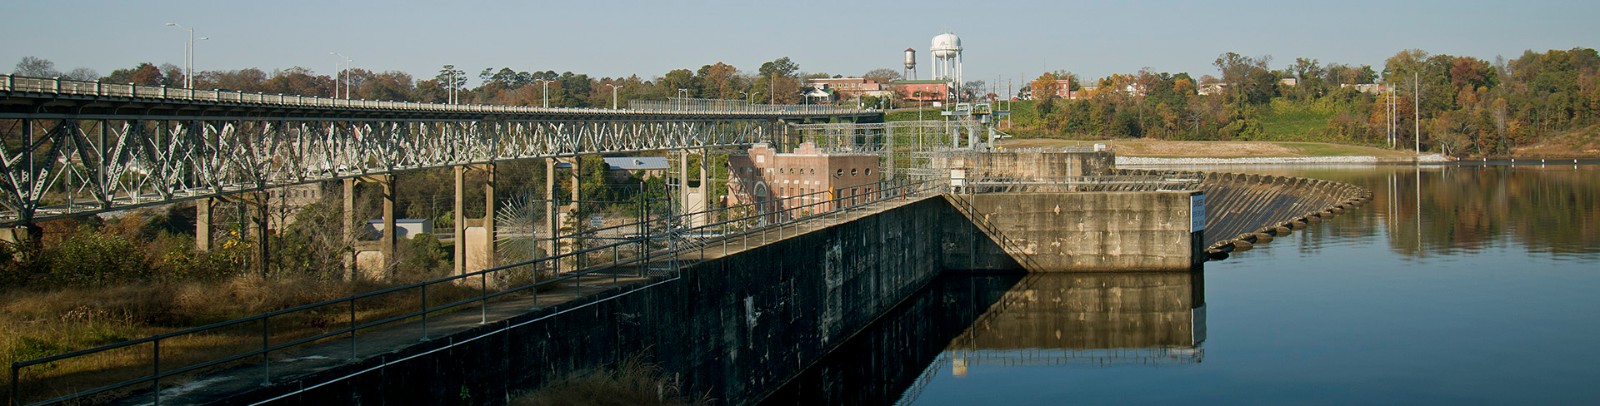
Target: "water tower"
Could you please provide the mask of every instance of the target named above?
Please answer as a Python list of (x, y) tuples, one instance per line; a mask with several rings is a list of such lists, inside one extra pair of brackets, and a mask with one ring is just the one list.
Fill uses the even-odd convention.
[(960, 38), (954, 34), (949, 32), (933, 37), (931, 50), (933, 65), (933, 79), (946, 81), (951, 83), (952, 88), (958, 88), (962, 81), (962, 48)]
[(912, 48), (905, 49), (904, 66), (904, 71), (902, 77), (909, 80), (916, 80), (916, 65), (915, 50)]

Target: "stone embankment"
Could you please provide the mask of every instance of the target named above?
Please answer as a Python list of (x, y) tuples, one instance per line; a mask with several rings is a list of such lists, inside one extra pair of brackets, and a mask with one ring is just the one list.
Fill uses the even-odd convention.
[(1229, 252), (1248, 250), (1256, 244), (1264, 243), (1340, 214), (1370, 200), (1372, 193), (1355, 185), (1318, 179), (1252, 174), (1120, 169), (1116, 173), (1130, 175), (1159, 175), (1169, 179), (1180, 179), (1193, 182), (1193, 188), (1205, 191), (1206, 201), (1205, 206), (1206, 226), (1203, 239), (1208, 255), (1216, 259), (1226, 258)]

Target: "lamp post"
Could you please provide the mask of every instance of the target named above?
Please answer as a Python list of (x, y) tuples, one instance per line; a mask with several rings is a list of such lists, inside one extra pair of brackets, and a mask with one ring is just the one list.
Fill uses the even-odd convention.
[[(350, 92), (352, 85), (351, 80), (351, 76), (349, 72), (352, 68), (353, 59), (336, 52), (330, 52), (329, 54), (337, 56), (345, 60), (345, 71), (343, 72), (345, 79), (345, 99), (350, 99)], [(335, 81), (336, 87), (337, 85), (338, 79), (336, 76)], [(335, 93), (335, 98), (338, 98), (337, 89)]]
[[(184, 61), (185, 65), (185, 88), (192, 88), (193, 64), (193, 53), (195, 37), (193, 29), (176, 23), (169, 22), (164, 25), (182, 29), (188, 31), (189, 39), (185, 51)], [(200, 37), (201, 40), (207, 40), (209, 37)]]
[(549, 80), (541, 79), (536, 79), (536, 81), (540, 82), (542, 87), (542, 107), (549, 108), (548, 99), (548, 86)]
[(612, 91), (612, 109), (618, 109), (618, 86), (609, 83), (605, 85), (610, 87)]

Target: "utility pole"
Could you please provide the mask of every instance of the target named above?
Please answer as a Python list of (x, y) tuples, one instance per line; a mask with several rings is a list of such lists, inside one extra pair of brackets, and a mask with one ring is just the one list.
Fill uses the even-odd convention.
[(1418, 72), (1414, 72), (1414, 136), (1416, 149), (1416, 153), (1420, 156), (1421, 152), (1420, 147), (1420, 139), (1421, 135), (1420, 130), (1420, 96), (1421, 92), (1419, 74)]

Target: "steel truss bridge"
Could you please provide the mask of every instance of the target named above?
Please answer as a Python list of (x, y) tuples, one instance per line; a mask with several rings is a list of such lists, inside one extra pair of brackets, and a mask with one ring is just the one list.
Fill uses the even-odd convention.
[(785, 122), (839, 119), (881, 121), (882, 112), (819, 106), (684, 103), (641, 109), (551, 108), (351, 100), (69, 81), (4, 75), (0, 80), (0, 183), (0, 226), (27, 226), (39, 221), (296, 185), (430, 168), (439, 168), (535, 158), (744, 146), (780, 135)]

